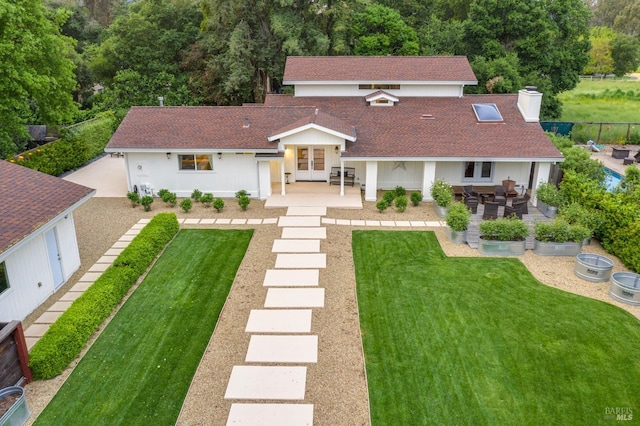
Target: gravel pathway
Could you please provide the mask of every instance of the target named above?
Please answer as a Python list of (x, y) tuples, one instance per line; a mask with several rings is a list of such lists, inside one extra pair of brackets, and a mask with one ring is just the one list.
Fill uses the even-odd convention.
[[(305, 400), (315, 404), (314, 425), (369, 425), (368, 400), (355, 290), (355, 279), (351, 249), (351, 232), (355, 227), (327, 224), (327, 239), (320, 244), (328, 259), (327, 268), (321, 271), (321, 281), (326, 289), (325, 308), (313, 312), (312, 332), (321, 336), (318, 363), (309, 367)], [(275, 225), (237, 226), (256, 229), (216, 328), (193, 381), (177, 423), (183, 425), (225, 425), (231, 403), (223, 398), (232, 365), (243, 364), (250, 336), (244, 332), (250, 309), (264, 302), (266, 291), (262, 286), (265, 271), (275, 265), (275, 254), (271, 253), (272, 240), (279, 238), (282, 230)], [(247, 211), (242, 211), (232, 199), (221, 213), (197, 205), (188, 215), (175, 208), (166, 208), (158, 200), (150, 213), (138, 208), (132, 209), (127, 199), (119, 198), (93, 198), (78, 209), (74, 215), (82, 266), (62, 289), (22, 323), (25, 329), (74, 284), (114, 242), (141, 218), (149, 218), (162, 211), (173, 211), (183, 218), (275, 218), (286, 215), (286, 209), (265, 209), (263, 202), (253, 200)], [(538, 280), (547, 285), (616, 305), (640, 319), (640, 308), (613, 301), (607, 294), (609, 283), (595, 284), (581, 280), (573, 275), (574, 257), (538, 257), (529, 250), (520, 259)], [(364, 210), (328, 209), (327, 217), (337, 219), (438, 221), (428, 202), (416, 208), (410, 206), (403, 214), (389, 210), (381, 214), (376, 210), (374, 202), (364, 202)], [(33, 420), (52, 398), (72, 370), (75, 363), (57, 378), (27, 385), (27, 396)], [(478, 251), (465, 245), (455, 245), (448, 242), (443, 228), (431, 228), (436, 234), (446, 254), (450, 256), (479, 256)], [(583, 252), (603, 254), (615, 261), (614, 271), (626, 270), (616, 258), (606, 254), (596, 241), (584, 248)]]

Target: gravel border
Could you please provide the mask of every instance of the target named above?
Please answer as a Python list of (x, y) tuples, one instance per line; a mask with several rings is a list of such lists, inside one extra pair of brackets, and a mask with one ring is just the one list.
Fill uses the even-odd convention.
[[(326, 224), (328, 238), (321, 242), (321, 251), (327, 254), (327, 268), (321, 271), (320, 285), (325, 288), (325, 308), (313, 310), (312, 333), (320, 335), (318, 363), (308, 368), (305, 402), (314, 403), (314, 425), (369, 425), (368, 396), (355, 289), (355, 278), (351, 248), (351, 231), (355, 229), (382, 229), (378, 227), (357, 227)], [(177, 424), (185, 425), (204, 424), (211, 425), (226, 424), (231, 402), (223, 399), (232, 365), (243, 365), (250, 336), (244, 332), (250, 309), (263, 306), (266, 290), (262, 286), (265, 271), (274, 266), (276, 255), (270, 252), (273, 240), (280, 237), (281, 231), (276, 225), (246, 225), (233, 228), (254, 228), (255, 232), (212, 336), (186, 398)], [(141, 218), (150, 218), (161, 211), (175, 211), (180, 218), (276, 218), (286, 214), (286, 208), (264, 209), (264, 202), (253, 199), (247, 211), (242, 211), (232, 199), (221, 213), (198, 205), (188, 214), (165, 206), (157, 199), (151, 212), (145, 212), (140, 208), (132, 208), (126, 198), (93, 198), (75, 211), (74, 216), (82, 266), (61, 289), (23, 322), (25, 329), (72, 286), (123, 234)], [(577, 278), (573, 273), (575, 257), (542, 257), (529, 250), (519, 258), (538, 280), (549, 286), (616, 305), (640, 319), (640, 306), (630, 306), (615, 301), (608, 296), (609, 283), (590, 283)], [(439, 221), (428, 202), (416, 207), (409, 206), (403, 214), (390, 210), (379, 214), (373, 202), (363, 202), (363, 210), (328, 209), (326, 217), (338, 219)], [(26, 386), (28, 403), (32, 413), (29, 425), (53, 397), (78, 361), (52, 380), (34, 382)], [(481, 256), (475, 248), (449, 243), (444, 228), (428, 228), (435, 232), (447, 256)], [(607, 254), (595, 240), (582, 251), (604, 255), (615, 261), (614, 271), (627, 270), (616, 257)], [(232, 228), (221, 224), (220, 228)]]

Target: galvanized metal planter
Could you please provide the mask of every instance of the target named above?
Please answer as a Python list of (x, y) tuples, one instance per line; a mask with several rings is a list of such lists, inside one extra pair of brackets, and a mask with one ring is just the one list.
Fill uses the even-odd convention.
[(453, 231), (448, 225), (446, 228), (446, 234), (450, 241), (455, 244), (466, 244), (467, 242), (467, 231)]
[(582, 242), (567, 242), (563, 243), (551, 242), (542, 242), (534, 239), (534, 246), (533, 253), (543, 256), (575, 256), (581, 253), (582, 249)]
[(480, 253), (489, 256), (517, 256), (524, 255), (526, 241), (504, 241), (486, 240), (480, 237), (478, 244), (478, 249)]
[(609, 293), (612, 298), (621, 302), (632, 305), (640, 305), (640, 275), (638, 274), (627, 272), (617, 272), (612, 275)]
[(20, 394), (19, 398), (12, 405), (7, 412), (0, 417), (0, 425), (7, 426), (20, 426), (24, 425), (30, 416), (30, 412), (28, 407), (24, 390), (22, 387), (15, 386), (11, 386), (1, 389), (0, 390), (0, 400), (15, 394)]
[(556, 217), (558, 209), (556, 206), (551, 206), (543, 202), (538, 200), (536, 205), (538, 209), (539, 210), (547, 217), (553, 219)]
[(437, 216), (441, 218), (445, 218), (447, 213), (448, 209), (447, 207), (442, 207), (438, 205), (434, 202), (433, 205), (434, 210)]
[(610, 278), (614, 264), (612, 260), (604, 256), (598, 255), (596, 254), (584, 253), (576, 255), (576, 264), (574, 268), (574, 274), (580, 278), (592, 282), (607, 282)]

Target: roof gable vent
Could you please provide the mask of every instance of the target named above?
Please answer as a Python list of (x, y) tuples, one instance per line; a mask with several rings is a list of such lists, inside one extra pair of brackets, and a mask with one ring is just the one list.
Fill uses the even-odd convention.
[(386, 92), (382, 91), (378, 91), (373, 93), (366, 96), (365, 99), (369, 104), (371, 106), (394, 106), (400, 99)]

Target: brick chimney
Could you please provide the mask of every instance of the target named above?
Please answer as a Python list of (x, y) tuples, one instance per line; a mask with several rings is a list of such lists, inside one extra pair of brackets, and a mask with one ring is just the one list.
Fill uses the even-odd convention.
[(523, 117), (526, 122), (539, 122), (542, 94), (537, 91), (535, 86), (526, 86), (526, 89), (519, 90), (518, 95), (518, 100), (517, 102), (518, 108)]

